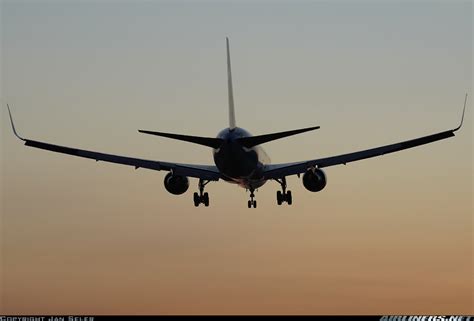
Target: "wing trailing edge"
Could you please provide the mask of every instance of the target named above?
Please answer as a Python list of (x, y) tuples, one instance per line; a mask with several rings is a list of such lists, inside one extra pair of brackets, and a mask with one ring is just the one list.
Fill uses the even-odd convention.
[(466, 109), (467, 99), (467, 94), (466, 92), (463, 110), (460, 123), (456, 128), (413, 139), (378, 147), (355, 152), (317, 159), (309, 160), (300, 162), (277, 164), (267, 165), (264, 171), (264, 177), (267, 179), (278, 179), (287, 176), (304, 173), (306, 171), (310, 168), (321, 168), (343, 164), (379, 156), (431, 143), (449, 138), (455, 136), (455, 132), (462, 128)]
[(8, 111), (13, 133), (19, 139), (25, 142), (24, 145), (27, 146), (49, 151), (79, 157), (112, 163), (132, 166), (136, 169), (143, 168), (160, 171), (171, 171), (176, 174), (185, 176), (214, 181), (219, 180), (221, 176), (219, 171), (216, 166), (210, 165), (185, 164), (159, 161), (142, 159), (131, 157), (110, 154), (57, 145), (45, 142), (28, 139), (20, 136), (16, 130), (9, 105), (7, 104)]

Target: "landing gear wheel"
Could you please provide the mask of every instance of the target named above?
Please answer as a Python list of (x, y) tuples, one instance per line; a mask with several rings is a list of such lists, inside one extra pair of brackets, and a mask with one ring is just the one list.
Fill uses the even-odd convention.
[(284, 177), (280, 179), (275, 179), (281, 186), (282, 187), (282, 191), (277, 191), (277, 204), (280, 205), (284, 202), (285, 202), (289, 205), (292, 205), (292, 195), (291, 191), (288, 190), (287, 192), (286, 187), (287, 189), (286, 178)]
[(255, 193), (254, 195), (255, 190), (254, 188), (250, 188), (250, 200), (248, 202), (248, 208), (256, 208), (257, 204), (255, 199), (254, 201)]
[(200, 204), (204, 204), (207, 208), (209, 205), (209, 194), (206, 192), (204, 192), (204, 187), (211, 181), (207, 180), (207, 181), (200, 179), (198, 184), (199, 192), (200, 193), (194, 192), (193, 197), (194, 204), (197, 208)]
[(200, 198), (198, 193), (196, 192), (194, 192), (193, 197), (195, 207), (198, 207), (200, 203)]

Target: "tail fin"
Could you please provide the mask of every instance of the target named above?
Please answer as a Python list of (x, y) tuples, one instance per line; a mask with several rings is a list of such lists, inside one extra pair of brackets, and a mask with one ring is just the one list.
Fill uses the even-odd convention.
[(227, 65), (228, 87), (228, 92), (229, 114), (229, 127), (232, 131), (236, 126), (235, 115), (234, 105), (233, 94), (232, 79), (231, 68), (230, 55), (229, 44), (229, 40), (226, 36), (227, 61)]

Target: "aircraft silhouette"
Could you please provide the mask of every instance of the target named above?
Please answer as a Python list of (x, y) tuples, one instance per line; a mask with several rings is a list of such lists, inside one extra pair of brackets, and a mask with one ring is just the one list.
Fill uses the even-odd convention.
[(198, 185), (199, 193), (195, 192), (193, 198), (196, 207), (202, 204), (209, 207), (209, 195), (204, 190), (206, 185), (212, 181), (223, 180), (230, 183), (234, 183), (250, 191), (250, 199), (248, 203), (248, 208), (256, 208), (255, 190), (263, 185), (269, 180), (274, 180), (281, 185), (281, 190), (277, 191), (277, 205), (287, 202), (288, 206), (292, 204), (292, 193), (287, 189), (286, 176), (303, 174), (302, 181), (305, 188), (312, 192), (320, 192), (326, 185), (327, 181), (326, 176), (322, 168), (351, 162), (395, 152), (452, 137), (462, 126), (466, 107), (467, 93), (465, 97), (461, 121), (457, 128), (397, 143), (360, 151), (334, 156), (290, 163), (270, 164), (270, 159), (260, 145), (275, 140), (313, 130), (319, 129), (319, 126), (256, 136), (252, 136), (249, 132), (236, 126), (233, 95), (229, 42), (226, 37), (228, 88), (229, 126), (218, 133), (217, 138), (207, 137), (202, 137), (143, 130), (139, 132), (188, 142), (205, 146), (212, 148), (215, 165), (197, 165), (139, 159), (61, 146), (39, 141), (23, 138), (16, 131), (9, 106), (7, 105), (11, 123), (14, 134), (28, 146), (65, 154), (102, 161), (132, 166), (136, 169), (143, 168), (161, 171), (168, 171), (164, 180), (164, 185), (167, 191), (176, 196), (185, 193), (189, 187), (189, 177), (198, 178)]

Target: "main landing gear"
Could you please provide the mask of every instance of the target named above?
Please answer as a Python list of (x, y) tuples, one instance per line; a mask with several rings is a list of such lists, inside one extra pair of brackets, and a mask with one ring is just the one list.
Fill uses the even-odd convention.
[(253, 208), (251, 207), (256, 208), (257, 206), (257, 202), (258, 201), (254, 200), (255, 195), (254, 192), (255, 191), (252, 187), (252, 189), (250, 189), (250, 200), (248, 202), (248, 208)]
[(277, 179), (274, 179), (281, 185), (282, 189), (282, 191), (277, 191), (277, 204), (280, 205), (284, 202), (285, 202), (289, 205), (292, 205), (292, 194), (290, 190), (286, 191), (287, 186), (285, 177), (284, 176), (281, 180)]
[(199, 190), (199, 195), (196, 191), (193, 195), (193, 198), (195, 207), (197, 207), (201, 204), (204, 204), (207, 208), (209, 205), (209, 196), (207, 192), (204, 192), (204, 187), (211, 181), (206, 181), (202, 179), (200, 179), (198, 184)]

